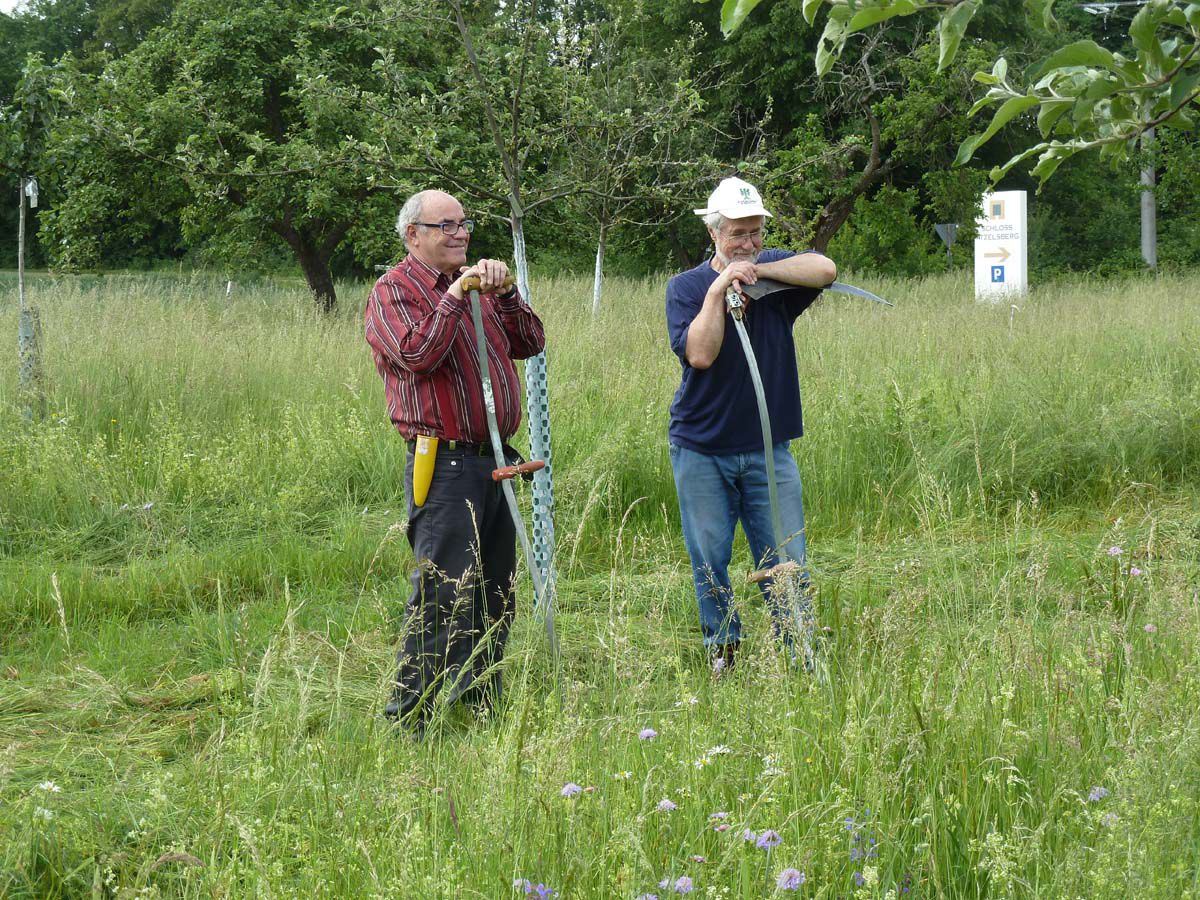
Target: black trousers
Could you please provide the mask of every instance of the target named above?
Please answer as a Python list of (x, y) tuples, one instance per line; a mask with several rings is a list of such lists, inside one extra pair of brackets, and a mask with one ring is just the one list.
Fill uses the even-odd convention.
[(501, 659), (515, 611), (515, 528), (500, 485), (491, 479), (495, 458), (439, 448), (432, 481), (425, 504), (417, 508), (412, 501), (413, 454), (408, 455), (405, 474), (409, 519), (407, 535), (416, 560), (405, 616), (393, 700), (388, 711), (417, 727), (423, 726), (437, 693), (448, 689), (450, 703), (464, 696), (494, 703), (501, 691), (501, 678), (495, 667)]

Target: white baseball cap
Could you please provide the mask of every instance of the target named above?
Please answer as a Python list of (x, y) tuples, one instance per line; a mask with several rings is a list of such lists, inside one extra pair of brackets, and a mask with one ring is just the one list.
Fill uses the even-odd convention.
[(704, 216), (716, 212), (728, 219), (736, 219), (754, 216), (773, 216), (763, 207), (761, 196), (756, 188), (747, 182), (737, 177), (730, 177), (721, 181), (715, 190), (709, 195), (707, 208), (694, 209), (695, 215)]

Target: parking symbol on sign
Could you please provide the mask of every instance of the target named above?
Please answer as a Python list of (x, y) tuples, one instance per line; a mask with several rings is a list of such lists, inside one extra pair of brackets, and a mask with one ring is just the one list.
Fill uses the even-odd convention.
[(1005, 279), (1004, 265), (995, 265), (991, 267), (991, 283), (1004, 283)]

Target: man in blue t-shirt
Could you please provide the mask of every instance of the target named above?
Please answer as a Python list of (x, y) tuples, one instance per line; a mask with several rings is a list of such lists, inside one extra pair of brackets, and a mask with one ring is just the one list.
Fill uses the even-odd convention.
[[(740, 640), (740, 623), (733, 605), (728, 569), (736, 524), (740, 520), (755, 560), (765, 568), (777, 562), (758, 409), (746, 358), (726, 308), (725, 292), (769, 278), (812, 290), (779, 292), (783, 299), (742, 300), (747, 306), (744, 322), (759, 366), (775, 445), (772, 449), (788, 558), (804, 565), (805, 537), (800, 476), (788, 442), (802, 434), (802, 413), (792, 328), (796, 319), (836, 277), (835, 263), (819, 253), (763, 250), (763, 227), (768, 213), (756, 188), (738, 178), (726, 178), (711, 194), (706, 208), (694, 210), (703, 217), (715, 249), (711, 259), (672, 278), (667, 285), (666, 308), (670, 342), (682, 365), (682, 380), (670, 410), (670, 454), (679, 502), (685, 543), (691, 560), (703, 638), (716, 671), (732, 665)], [(772, 608), (778, 632), (783, 625), (783, 611)], [(759, 585), (769, 601), (769, 582)]]

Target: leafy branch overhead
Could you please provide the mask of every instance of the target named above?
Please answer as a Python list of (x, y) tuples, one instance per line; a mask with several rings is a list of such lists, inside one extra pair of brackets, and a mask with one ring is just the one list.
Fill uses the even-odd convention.
[[(964, 164), (1007, 123), (1034, 111), (1041, 140), (992, 170), (991, 177), (996, 182), (1019, 162), (1036, 157), (1031, 171), (1043, 184), (1065, 160), (1082, 151), (1099, 150), (1103, 159), (1126, 157), (1140, 137), (1153, 128), (1194, 129), (1200, 94), (1200, 3), (1177, 0), (1148, 0), (1139, 9), (1128, 28), (1128, 44), (1120, 53), (1087, 39), (1065, 45), (1022, 74), (1010, 75), (1006, 58), (999, 58), (991, 70), (976, 73), (975, 80), (989, 88), (971, 110), (972, 116), (989, 107), (997, 107), (987, 128), (962, 142), (955, 163)], [(821, 7), (829, 7), (815, 60), (818, 76), (827, 74), (853, 35), (893, 18), (931, 11), (938, 16), (939, 68), (944, 70), (955, 57), (971, 20), (988, 0), (803, 0), (803, 17), (812, 26)], [(761, 0), (725, 0), (720, 18), (725, 34), (735, 31)], [(1057, 27), (1050, 0), (1027, 0), (1027, 12), (1033, 26), (1050, 32)]]

